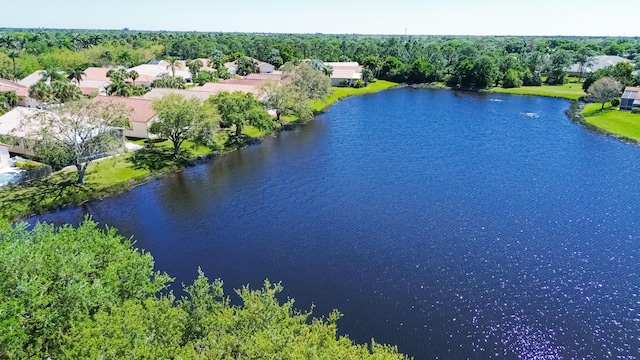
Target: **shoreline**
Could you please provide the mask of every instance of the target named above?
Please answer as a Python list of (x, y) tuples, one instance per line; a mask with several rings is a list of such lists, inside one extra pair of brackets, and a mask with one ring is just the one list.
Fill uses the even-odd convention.
[[(7, 187), (0, 190), (0, 203), (3, 209), (0, 217), (12, 221), (18, 221), (33, 216), (74, 206), (79, 206), (91, 201), (101, 200), (111, 196), (122, 194), (137, 187), (197, 165), (209, 163), (214, 160), (251, 145), (258, 144), (267, 136), (274, 136), (283, 131), (291, 131), (304, 124), (296, 119), (292, 118), (279, 127), (268, 133), (262, 134), (234, 147), (182, 159), (179, 164), (169, 164), (164, 168), (154, 171), (149, 170), (139, 175), (132, 174), (119, 181), (101, 187), (91, 183), (79, 184), (70, 183), (66, 178), (75, 176), (75, 171), (61, 170), (53, 174), (62, 180), (57, 183), (50, 184), (48, 191), (57, 190), (62, 194), (66, 187), (81, 188), (69, 198), (58, 200), (58, 196), (47, 204), (37, 204), (33, 203), (22, 210), (11, 208), (11, 199), (1, 199), (10, 195), (14, 189), (16, 193), (25, 192), (38, 187), (50, 179), (41, 180), (40, 183), (31, 183)], [(333, 88), (334, 93), (324, 100), (318, 100), (312, 105), (314, 116), (327, 112), (330, 108), (341, 100), (351, 97), (376, 93), (394, 88), (431, 89), (453, 90), (438, 84), (423, 84), (409, 85), (380, 81), (380, 86), (369, 88)], [(613, 133), (588, 122), (582, 113), (585, 104), (576, 99), (571, 99), (566, 97), (500, 92), (495, 92), (491, 90), (481, 90), (477, 92), (494, 93), (506, 93), (512, 95), (537, 96), (566, 99), (570, 102), (570, 108), (565, 111), (566, 116), (573, 122), (592, 132), (635, 145), (640, 145), (640, 141), (621, 135)], [(125, 161), (136, 153), (127, 153), (114, 158), (111, 162)], [(132, 164), (124, 168), (130, 170), (136, 167)], [(28, 202), (32, 197), (25, 197), (22, 202)], [(95, 168), (99, 162), (95, 162), (91, 165)], [(8, 207), (14, 211), (5, 212)], [(108, 159), (101, 163), (109, 163)]]
[[(132, 174), (119, 181), (103, 186), (98, 186), (89, 182), (89, 169), (87, 173), (87, 180), (85, 184), (76, 184), (69, 180), (75, 176), (75, 170), (63, 169), (56, 172), (49, 178), (30, 183), (7, 187), (0, 189), (0, 207), (2, 211), (0, 218), (15, 222), (36, 215), (82, 205), (90, 201), (101, 200), (111, 196), (122, 194), (135, 188), (194, 166), (207, 163), (248, 146), (260, 143), (262, 139), (268, 136), (274, 136), (283, 131), (290, 131), (304, 124), (293, 117), (290, 120), (271, 132), (260, 135), (231, 148), (226, 148), (216, 152), (192, 156), (185, 159), (178, 165), (168, 164), (166, 168), (155, 171), (147, 171), (140, 174)], [(378, 80), (364, 88), (331, 88), (335, 92), (325, 100), (318, 100), (312, 105), (314, 116), (319, 115), (327, 111), (335, 104), (341, 100), (349, 97), (375, 93), (398, 87), (397, 83)], [(90, 163), (94, 173), (96, 167), (102, 164), (115, 164), (122, 161), (127, 161), (136, 152), (123, 154), (103, 161)], [(57, 196), (45, 204), (37, 203), (39, 191), (46, 192), (58, 192)], [(78, 192), (68, 194), (68, 198), (58, 199), (65, 190), (71, 188)], [(132, 164), (125, 169), (135, 173), (135, 168)], [(20, 201), (21, 208), (16, 208), (15, 201)], [(42, 200), (48, 200), (43, 196)]]

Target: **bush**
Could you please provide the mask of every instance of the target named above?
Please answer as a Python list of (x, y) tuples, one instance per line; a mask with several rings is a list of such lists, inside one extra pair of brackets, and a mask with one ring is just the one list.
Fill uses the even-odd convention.
[(616, 107), (618, 107), (620, 104), (620, 99), (618, 98), (613, 98), (611, 101), (611, 106)]
[(632, 108), (631, 113), (636, 114), (640, 114), (640, 108)]
[(21, 169), (26, 170), (30, 170), (37, 169), (41, 168), (45, 166), (44, 164), (29, 160), (25, 160), (27, 161), (16, 161), (15, 166)]
[(339, 83), (339, 86), (344, 87), (348, 86), (349, 84), (348, 80), (346, 79), (341, 79)]
[(359, 79), (357, 80), (356, 80), (353, 86), (355, 88), (362, 88), (366, 86), (366, 84), (363, 80)]
[(504, 76), (502, 83), (502, 87), (505, 88), (514, 88), (521, 87), (523, 83), (522, 78), (521, 80), (520, 75), (517, 70), (513, 69), (509, 69)]

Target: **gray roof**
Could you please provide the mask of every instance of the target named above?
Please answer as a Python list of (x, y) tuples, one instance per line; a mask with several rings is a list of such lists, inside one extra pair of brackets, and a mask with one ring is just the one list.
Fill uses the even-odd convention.
[[(622, 57), (610, 55), (602, 55), (598, 56), (591, 57), (591, 61), (584, 69), (584, 73), (590, 73), (609, 66), (614, 65), (620, 62), (631, 62), (631, 60)], [(576, 63), (567, 69), (567, 72), (571, 72), (576, 73), (580, 72), (580, 64)]]

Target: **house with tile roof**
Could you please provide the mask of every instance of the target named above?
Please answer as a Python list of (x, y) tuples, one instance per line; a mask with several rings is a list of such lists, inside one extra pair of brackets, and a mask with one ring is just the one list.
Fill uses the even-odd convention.
[(18, 106), (29, 107), (36, 107), (38, 104), (38, 102), (30, 98), (28, 91), (28, 87), (12, 81), (5, 79), (0, 78), (0, 92), (13, 92), (17, 94), (18, 100)]
[(138, 97), (132, 97), (128, 98), (124, 97), (108, 96), (97, 96), (93, 101), (102, 101), (123, 104), (126, 108), (131, 109), (131, 114), (129, 118), (130, 122), (130, 128), (124, 128), (124, 135), (128, 137), (141, 138), (151, 138), (156, 137), (149, 132), (149, 128), (152, 122), (156, 120), (156, 113), (152, 105), (152, 100)]

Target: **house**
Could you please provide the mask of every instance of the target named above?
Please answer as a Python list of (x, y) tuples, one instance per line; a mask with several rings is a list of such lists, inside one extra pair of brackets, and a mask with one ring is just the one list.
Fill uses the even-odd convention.
[(122, 104), (131, 110), (131, 114), (129, 119), (131, 127), (129, 129), (125, 128), (124, 131), (124, 135), (128, 137), (139, 138), (153, 138), (154, 136), (148, 132), (151, 124), (156, 118), (156, 113), (152, 106), (152, 101), (144, 98), (130, 98), (110, 96), (97, 96), (94, 101), (104, 101), (114, 103), (114, 102)]
[(39, 103), (28, 96), (28, 87), (5, 79), (0, 79), (0, 92), (15, 92), (17, 96), (18, 100), (18, 106), (29, 107), (36, 107)]
[(631, 110), (635, 108), (640, 109), (640, 87), (626, 87), (624, 92), (621, 98), (620, 106), (620, 110)]
[[(259, 72), (261, 74), (270, 74), (275, 72), (275, 66), (272, 65), (268, 63), (255, 59), (252, 58), (253, 61), (258, 64)], [(228, 69), (229, 73), (236, 75), (237, 71), (237, 66), (236, 62), (228, 62), (223, 65)]]
[(332, 86), (342, 86), (341, 83), (346, 80), (348, 86), (353, 86), (356, 81), (362, 78), (362, 67), (356, 62), (325, 62), (325, 66), (331, 67), (333, 71), (330, 77)]
[(260, 74), (256, 73), (248, 74), (248, 75), (244, 77), (244, 79), (253, 80), (261, 80), (266, 81), (270, 80), (274, 81), (279, 82), (282, 80), (282, 72), (276, 71), (275, 71), (271, 73)]
[(78, 84), (79, 88), (83, 95), (89, 96), (92, 95), (107, 95), (108, 86), (112, 85), (110, 81), (94, 80), (83, 80)]
[(0, 117), (0, 136), (6, 136), (12, 139), (11, 143), (7, 144), (9, 147), (9, 151), (14, 153), (33, 156), (34, 152), (29, 142), (24, 139), (25, 133), (24, 131), (18, 131), (19, 128), (23, 119), (33, 116), (38, 110), (31, 108), (18, 107), (11, 110)]
[[(130, 68), (129, 71), (134, 70), (142, 77), (136, 80), (136, 84), (143, 82), (143, 76), (147, 76), (144, 81), (159, 79), (165, 76), (171, 76), (172, 74), (171, 68), (169, 62), (164, 60), (154, 60), (149, 63)], [(192, 82), (192, 75), (186, 66), (179, 62), (180, 65), (176, 66), (175, 77), (182, 77), (188, 83)]]
[(38, 70), (19, 81), (18, 80), (18, 84), (22, 85), (28, 88), (29, 87), (42, 80), (42, 76), (44, 72), (42, 70)]
[(202, 101), (206, 100), (214, 94), (206, 91), (199, 91), (191, 89), (187, 90), (179, 89), (159, 88), (155, 88), (150, 91), (140, 98), (151, 100), (157, 99), (169, 94), (178, 94), (183, 96), (186, 98), (196, 98)]
[(603, 68), (622, 62), (631, 62), (631, 60), (619, 56), (605, 55), (601, 55), (592, 57), (590, 62), (581, 69), (579, 63), (574, 64), (568, 68), (566, 70), (567, 75), (576, 77), (591, 73)]
[(188, 91), (193, 91), (206, 92), (212, 95), (214, 95), (220, 92), (233, 92), (238, 91), (246, 93), (252, 93), (258, 99), (262, 91), (261, 91), (260, 87), (252, 84), (239, 84), (217, 83), (207, 83), (200, 87), (194, 87), (187, 90)]

